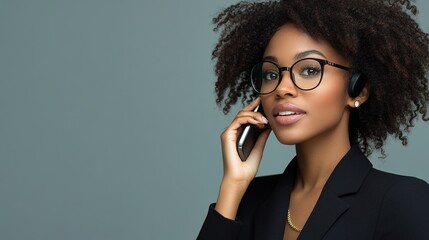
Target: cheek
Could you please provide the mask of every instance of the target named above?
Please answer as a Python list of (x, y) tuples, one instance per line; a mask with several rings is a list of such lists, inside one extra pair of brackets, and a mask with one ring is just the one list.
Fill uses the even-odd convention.
[(347, 102), (348, 97), (347, 92), (347, 83), (345, 79), (332, 79), (331, 83), (332, 82), (338, 84), (322, 84), (312, 92), (303, 93), (307, 96), (302, 96), (308, 100), (309, 107), (311, 110), (311, 114), (319, 120), (326, 123), (334, 121), (339, 120), (344, 113)]

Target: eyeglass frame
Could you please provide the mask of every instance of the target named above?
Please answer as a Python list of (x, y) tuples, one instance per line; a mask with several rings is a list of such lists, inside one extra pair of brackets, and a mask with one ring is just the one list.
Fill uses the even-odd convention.
[[(314, 89), (318, 87), (322, 81), (323, 77), (324, 70), (324, 66), (327, 65), (331, 66), (336, 67), (343, 70), (350, 71), (351, 69), (352, 68), (348, 67), (329, 61), (325, 59), (313, 58), (304, 58), (297, 61), (290, 66), (292, 67), (282, 67), (280, 66), (276, 63), (272, 61), (268, 60), (264, 60), (255, 64), (252, 68), (251, 71), (251, 75), (252, 75), (254, 67), (265, 62), (266, 62), (270, 63), (274, 65), (278, 68), (280, 76), (280, 78), (275, 88), (271, 91), (267, 93), (262, 93), (258, 91), (254, 85), (254, 83), (251, 76), (251, 80), (252, 87), (258, 94), (262, 95), (269, 94), (273, 92), (277, 89), (281, 82), (283, 78), (283, 71), (288, 71), (289, 73), (294, 86), (303, 91), (309, 91)], [(321, 67), (321, 74), (320, 79), (318, 83), (315, 87), (308, 89), (303, 89), (298, 86), (295, 81), (295, 79), (292, 73), (292, 70), (295, 65), (300, 62), (306, 60), (313, 60), (318, 61)]]

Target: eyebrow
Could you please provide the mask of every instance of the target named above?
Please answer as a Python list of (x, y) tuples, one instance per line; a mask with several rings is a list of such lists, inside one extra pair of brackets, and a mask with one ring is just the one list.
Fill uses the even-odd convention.
[(307, 57), (308, 55), (315, 54), (319, 55), (325, 58), (327, 57), (322, 53), (316, 50), (309, 50), (307, 51), (301, 52), (297, 54), (294, 56), (294, 60), (297, 60)]
[[(307, 57), (308, 55), (315, 54), (319, 55), (325, 58), (327, 57), (322, 53), (316, 50), (309, 50), (307, 51), (301, 52), (296, 54), (293, 59), (296, 61), (303, 58)], [(278, 63), (278, 59), (274, 56), (266, 56), (262, 59), (265, 61), (270, 61)]]

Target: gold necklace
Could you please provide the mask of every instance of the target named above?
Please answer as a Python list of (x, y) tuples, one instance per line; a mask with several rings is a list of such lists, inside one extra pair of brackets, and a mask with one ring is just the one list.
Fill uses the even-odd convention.
[(300, 229), (293, 225), (295, 224), (292, 223), (290, 211), (288, 208), (287, 217), (287, 222), (290, 227), (294, 230), (299, 233), (301, 233), (302, 229)]

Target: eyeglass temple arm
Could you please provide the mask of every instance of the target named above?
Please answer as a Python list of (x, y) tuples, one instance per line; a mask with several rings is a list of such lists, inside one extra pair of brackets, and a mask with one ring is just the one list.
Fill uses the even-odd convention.
[(349, 71), (350, 69), (351, 71), (351, 68), (340, 65), (329, 61), (326, 61), (325, 63), (331, 66), (332, 66), (345, 70)]

